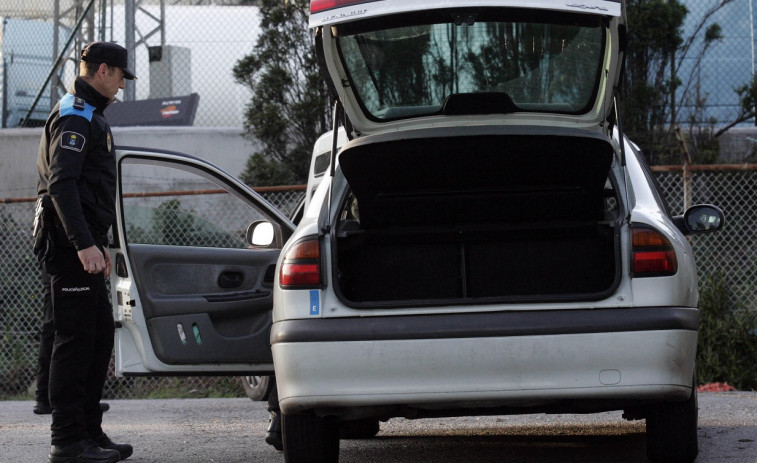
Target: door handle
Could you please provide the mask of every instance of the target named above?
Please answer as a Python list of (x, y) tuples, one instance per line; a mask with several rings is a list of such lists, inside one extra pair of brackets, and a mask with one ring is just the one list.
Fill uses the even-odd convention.
[(218, 286), (225, 289), (234, 288), (241, 286), (244, 281), (244, 277), (243, 273), (235, 271), (227, 271), (221, 273), (217, 281)]

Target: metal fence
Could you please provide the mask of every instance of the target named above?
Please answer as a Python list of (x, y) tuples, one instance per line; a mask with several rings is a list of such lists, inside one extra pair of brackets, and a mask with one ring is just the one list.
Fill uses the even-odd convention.
[[(258, 7), (255, 0), (3, 0), (0, 4), (0, 16), (4, 21), (0, 44), (2, 63), (0, 70), (0, 86), (3, 90), (3, 127), (14, 127), (26, 116), (36, 96), (42, 97), (30, 120), (43, 120), (54, 103), (76, 75), (74, 64), (83, 44), (91, 40), (114, 41), (132, 50), (137, 81), (128, 83), (123, 95), (125, 101), (172, 97), (195, 93), (199, 95), (199, 105), (194, 121), (194, 125), (244, 127), (244, 109), (251, 99), (251, 90), (233, 80), (232, 70), (237, 61), (251, 52), (256, 43), (259, 27)], [(713, 43), (701, 60), (702, 37), (693, 41), (688, 53), (677, 57), (681, 60), (678, 76), (683, 83), (678, 93), (688, 88), (689, 97), (680, 102), (682, 121), (692, 116), (703, 122), (713, 118), (722, 125), (734, 119), (740, 104), (734, 89), (749, 82), (755, 70), (754, 0), (680, 0), (689, 10), (683, 29), (684, 40), (716, 22), (721, 26), (722, 39)], [(42, 86), (58, 57), (63, 58), (52, 76), (53, 85)], [(703, 102), (706, 110), (697, 112), (697, 104)], [(628, 27), (637, 27), (632, 16)], [(705, 27), (697, 28), (704, 19)]]
[[(42, 312), (43, 308), (40, 269), (31, 251), (30, 221), (33, 215), (34, 199), (0, 200), (0, 397), (34, 391)], [(151, 221), (161, 223), (160, 232), (154, 228), (142, 230), (141, 239), (179, 245), (235, 246), (230, 241), (243, 242), (244, 228), (228, 236), (220, 236), (219, 230), (225, 231), (231, 228), (218, 226), (229, 219), (231, 207), (236, 207), (237, 201), (215, 201), (215, 205), (224, 204), (229, 207), (204, 208), (201, 215), (194, 214), (208, 195), (189, 196), (180, 194), (181, 202), (172, 196), (146, 198), (160, 201), (154, 209), (163, 213)], [(243, 389), (237, 382), (219, 378), (116, 378), (111, 370), (104, 392), (105, 397), (124, 399), (149, 396), (165, 389), (191, 396), (209, 390), (243, 394)], [(261, 191), (262, 196), (286, 215), (291, 214), (304, 194), (304, 185), (269, 192)], [(192, 237), (205, 240), (200, 243)]]
[[(42, 308), (39, 270), (31, 253), (30, 221), (34, 202), (0, 203), (0, 337), (0, 396), (21, 393), (34, 386)], [(723, 230), (715, 234), (690, 237), (697, 262), (700, 277), (715, 272), (723, 273), (735, 298), (750, 309), (757, 310), (757, 292), (755, 281), (757, 266), (757, 205), (753, 198), (757, 193), (757, 165), (731, 166), (690, 166), (691, 176), (689, 192), (692, 203), (710, 203), (718, 205), (726, 212), (726, 223)], [(227, 379), (211, 378), (117, 378), (110, 374), (104, 396), (112, 398), (127, 398), (144, 397), (164, 388), (184, 390), (186, 394), (202, 394), (202, 390), (224, 388), (242, 393), (241, 387)], [(673, 213), (678, 214), (684, 210), (684, 185), (681, 167), (654, 167), (655, 174)], [(267, 194), (266, 198), (286, 214), (290, 213), (303, 193), (301, 189)], [(172, 206), (165, 209), (166, 215), (160, 220), (163, 225), (179, 224), (185, 228), (186, 220)], [(207, 222), (221, 222), (229, 213), (218, 206), (218, 220), (206, 215)], [(181, 201), (185, 208), (192, 208), (191, 200), (184, 195)], [(164, 198), (162, 204), (176, 204)], [(167, 239), (164, 232), (160, 239)]]
[[(723, 209), (725, 216), (725, 226), (722, 231), (712, 234), (689, 236), (693, 247), (700, 278), (704, 275), (719, 272), (724, 275), (736, 301), (753, 310), (757, 309), (757, 201), (757, 165), (712, 165), (690, 166), (689, 204), (715, 204)], [(672, 214), (682, 214), (685, 208), (683, 170), (681, 166), (671, 167), (656, 166), (652, 168), (668, 202)]]
[[(252, 97), (250, 89), (234, 81), (232, 70), (237, 61), (252, 51), (258, 37), (259, 17), (256, 2), (248, 0), (4, 0), (0, 4), (0, 18), (3, 22), (0, 38), (2, 106), (2, 127), (17, 127), (28, 114), (27, 127), (42, 124), (51, 108), (70, 86), (76, 74), (78, 57), (84, 44), (94, 40), (113, 41), (132, 51), (133, 67), (138, 79), (126, 82), (126, 88), (118, 96), (119, 100), (171, 99), (192, 94), (200, 96), (193, 122), (195, 126), (242, 127), (245, 107)], [(34, 112), (29, 111), (38, 97)]]

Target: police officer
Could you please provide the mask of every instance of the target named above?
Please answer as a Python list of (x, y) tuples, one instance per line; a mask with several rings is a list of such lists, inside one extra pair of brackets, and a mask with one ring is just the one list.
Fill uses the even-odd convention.
[(55, 334), (49, 374), (49, 396), (52, 413), (50, 462), (115, 462), (130, 456), (134, 450), (131, 445), (113, 443), (102, 429), (102, 411), (99, 405), (114, 343), (114, 323), (105, 281), (111, 270), (109, 254), (104, 250), (108, 231), (115, 218), (115, 189), (116, 175), (115, 154), (112, 134), (103, 112), (124, 85), (124, 80), (137, 78), (127, 65), (127, 50), (113, 43), (95, 42), (86, 45), (82, 51), (79, 72), (72, 88), (53, 109), (46, 123), (40, 144), (37, 166), (39, 183), (38, 192), (41, 198), (50, 198), (46, 232), (52, 245), (45, 246), (42, 255), (38, 254), (51, 283)]

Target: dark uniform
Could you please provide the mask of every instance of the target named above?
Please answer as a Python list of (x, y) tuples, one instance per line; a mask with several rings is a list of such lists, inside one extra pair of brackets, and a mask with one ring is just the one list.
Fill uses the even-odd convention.
[(53, 409), (52, 444), (63, 446), (88, 437), (101, 436), (102, 413), (99, 404), (113, 347), (114, 327), (112, 312), (103, 274), (91, 274), (84, 270), (76, 251), (96, 245), (102, 248), (107, 242), (107, 232), (115, 217), (115, 155), (110, 128), (102, 113), (109, 101), (80, 78), (75, 81), (74, 94), (66, 94), (54, 109), (45, 126), (38, 157), (39, 195), (49, 194), (56, 212), (54, 256), (43, 265), (51, 280), (55, 337), (49, 375), (49, 399)]
[[(38, 193), (43, 205), (49, 196), (45, 235), (49, 244), (38, 255), (50, 280), (55, 333), (49, 375), (49, 397), (52, 413), (50, 461), (113, 461), (130, 456), (133, 449), (127, 444), (114, 444), (102, 431), (102, 411), (99, 405), (114, 343), (114, 320), (103, 273), (88, 273), (76, 252), (95, 246), (105, 253), (108, 231), (115, 218), (116, 163), (112, 133), (103, 112), (111, 100), (78, 76), (71, 93), (66, 94), (53, 109), (46, 123), (40, 144), (37, 164), (38, 174)], [(125, 78), (135, 78), (126, 67), (126, 49), (111, 43), (95, 42), (84, 48), (81, 60), (123, 68)]]

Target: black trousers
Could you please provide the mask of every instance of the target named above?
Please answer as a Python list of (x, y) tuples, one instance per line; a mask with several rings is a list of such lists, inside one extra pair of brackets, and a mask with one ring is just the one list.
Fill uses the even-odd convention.
[(270, 378), (273, 383), (273, 386), (268, 398), (267, 409), (270, 412), (280, 413), (279, 401), (278, 396), (276, 377), (272, 375)]
[(51, 444), (63, 446), (89, 437), (96, 438), (102, 434), (102, 412), (99, 405), (112, 353), (114, 340), (114, 325), (111, 307), (103, 273), (92, 275), (85, 271), (74, 248), (62, 247), (56, 249), (55, 258), (44, 265), (51, 281), (53, 321), (55, 330), (49, 374), (49, 398), (52, 409)]
[(35, 393), (35, 400), (44, 404), (49, 404), (49, 371), (55, 332), (53, 320), (52, 297), (49, 274), (43, 269), (42, 273), (43, 293), (43, 315), (40, 340), (40, 347), (38, 356), (37, 377), (37, 381)]

